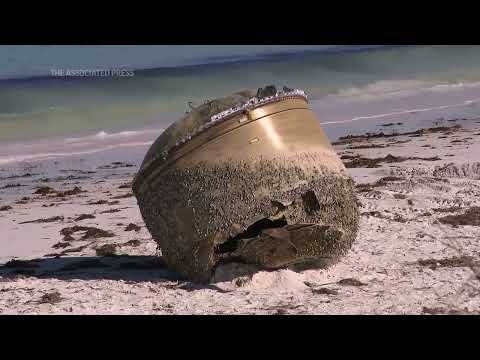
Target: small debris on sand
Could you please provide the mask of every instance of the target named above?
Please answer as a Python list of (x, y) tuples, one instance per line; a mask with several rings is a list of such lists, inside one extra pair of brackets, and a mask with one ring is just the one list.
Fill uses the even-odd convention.
[(59, 221), (63, 221), (65, 217), (61, 216), (56, 216), (52, 217), (43, 219), (32, 220), (30, 221), (20, 222), (19, 224), (38, 223), (47, 223)]
[(93, 238), (112, 237), (116, 235), (111, 232), (107, 231), (93, 227), (77, 226), (68, 227), (61, 230), (60, 232), (63, 236), (69, 240), (65, 241), (71, 241), (71, 235), (77, 232), (85, 231), (84, 235), (80, 238), (83, 240), (87, 240)]
[(135, 240), (130, 240), (126, 242), (123, 244), (121, 245), (124, 246), (128, 246), (137, 247), (141, 245), (141, 244), (140, 240), (134, 239)]
[(113, 163), (102, 166), (98, 167), (98, 169), (114, 169), (128, 167), (134, 167), (135, 165), (127, 163), (119, 162), (111, 162)]
[(28, 197), (22, 197), (21, 199), (16, 201), (15, 203), (18, 204), (27, 204), (30, 200), (30, 198)]
[(6, 206), (1, 206), (0, 209), (0, 211), (7, 211), (12, 209), (12, 207), (8, 205), (4, 205)]
[(39, 187), (33, 194), (45, 195), (48, 194), (57, 192), (52, 188), (47, 186), (41, 186), (43, 187)]
[[(88, 179), (91, 177), (85, 176), (78, 176), (70, 175), (68, 176), (62, 176), (54, 178), (53, 181), (58, 182), (64, 181), (81, 180)], [(51, 179), (46, 179), (49, 180)]]
[(434, 212), (438, 213), (442, 213), (455, 212), (461, 210), (462, 208), (458, 206), (451, 206), (453, 207), (443, 208), (436, 208), (430, 209)]
[(45, 303), (52, 304), (52, 305), (61, 302), (63, 299), (60, 293), (58, 292), (51, 292), (53, 293), (48, 293), (43, 295), (38, 302), (40, 304), (47, 304)]
[(81, 188), (76, 186), (71, 190), (69, 190), (61, 192), (57, 192), (56, 196), (59, 197), (64, 197), (68, 196), (77, 195), (81, 193), (85, 193), (87, 191), (82, 190)]
[(265, 308), (262, 310), (275, 311), (275, 314), (273, 315), (288, 315), (289, 313), (288, 309), (289, 310), (295, 310), (301, 307), (303, 305), (295, 304), (279, 304), (279, 305), (271, 307)]
[[(60, 257), (63, 255), (69, 254), (70, 253), (79, 252), (87, 248), (87, 245), (83, 245), (78, 247), (65, 250), (59, 253), (53, 253), (44, 255), (44, 257)], [(64, 243), (67, 244), (69, 243)]]
[(110, 256), (115, 256), (116, 254), (117, 245), (115, 244), (105, 244), (95, 249), (96, 255), (99, 256), (107, 257)]
[[(390, 218), (384, 215), (379, 211), (373, 210), (375, 211), (368, 211), (361, 214), (364, 215), (373, 216), (380, 219), (381, 219), (393, 221), (402, 223), (406, 223), (408, 220), (403, 217), (402, 215), (398, 214), (393, 214), (393, 218)], [(384, 211), (387, 212), (387, 210)]]
[(86, 204), (87, 205), (116, 205), (120, 203), (118, 200), (109, 202), (110, 201), (104, 200), (100, 200), (96, 201), (91, 201)]
[(458, 215), (450, 215), (442, 217), (438, 219), (440, 223), (445, 224), (456, 226), (462, 225), (462, 226), (466, 225), (475, 226), (480, 226), (480, 207), (472, 207), (468, 209), (462, 214)]
[(64, 242), (59, 242), (53, 245), (52, 248), (58, 249), (61, 248), (65, 248), (70, 246), (72, 245), (68, 242), (62, 241)]
[(379, 125), (378, 126), (386, 127), (390, 127), (395, 125), (399, 126), (404, 124), (401, 122), (397, 122), (399, 123), (387, 123)]
[(93, 171), (87, 171), (75, 169), (61, 169), (60, 172), (65, 173), (71, 172), (81, 174), (93, 174), (97, 172)]
[(322, 287), (322, 288), (315, 289), (311, 289), (312, 293), (319, 295), (338, 295), (338, 291), (336, 290)]
[(366, 286), (367, 284), (362, 282), (357, 279), (353, 278), (346, 278), (338, 281), (337, 284), (344, 286), (357, 286), (355, 287), (362, 286)]
[(379, 211), (367, 211), (369, 212), (364, 212), (360, 215), (364, 215), (377, 217), (382, 218), (383, 216), (381, 212)]
[(215, 285), (201, 285), (191, 282), (186, 282), (177, 287), (177, 289), (186, 290), (184, 291), (190, 292), (202, 289), (207, 289), (216, 291), (220, 293), (229, 293), (232, 291), (230, 290), (226, 290), (219, 287)]
[(119, 186), (119, 189), (124, 189), (126, 188), (131, 189), (132, 187), (132, 183), (130, 182), (123, 184)]
[(41, 174), (35, 173), (25, 173), (27, 174), (19, 175), (11, 175), (13, 176), (4, 177), (0, 178), (0, 180), (16, 179), (19, 178), (26, 178), (36, 176)]
[(382, 148), (388, 147), (390, 145), (386, 144), (367, 144), (369, 145), (366, 145), (350, 146), (346, 148), (350, 150), (365, 149)]
[(23, 185), (19, 183), (15, 184), (8, 184), (0, 188), (1, 189), (6, 189), (20, 187), (25, 186), (27, 185)]
[(359, 142), (370, 139), (375, 138), (384, 138), (402, 136), (419, 137), (427, 134), (436, 133), (442, 133), (446, 135), (452, 133), (461, 129), (462, 127), (459, 125), (455, 125), (450, 127), (440, 126), (441, 127), (423, 128), (415, 131), (402, 133), (393, 132), (390, 134), (386, 134), (382, 132), (378, 133), (367, 133), (363, 135), (350, 135), (344, 136), (339, 138), (339, 140), (331, 145), (339, 145), (348, 144), (354, 142)]
[(375, 184), (377, 186), (381, 186), (385, 185), (389, 182), (394, 182), (401, 181), (405, 180), (405, 179), (401, 177), (391, 176), (381, 177)]
[(82, 245), (84, 246), (80, 246), (75, 248), (65, 250), (60, 253), (62, 255), (75, 252), (79, 252), (83, 250), (88, 246), (86, 245)]
[(382, 158), (370, 158), (358, 157), (354, 158), (350, 161), (344, 162), (345, 168), (375, 168), (380, 167), (380, 163), (394, 163), (403, 162), (409, 160), (435, 161), (442, 160), (438, 156), (425, 158), (417, 157), (410, 157), (394, 156), (390, 154)]
[(390, 145), (394, 145), (407, 143), (413, 141), (410, 139), (405, 139), (407, 140), (402, 140), (394, 141), (390, 142)]
[(440, 267), (470, 267), (473, 262), (473, 258), (469, 256), (454, 256), (454, 257), (439, 259), (421, 259), (416, 262), (422, 266), (428, 267), (433, 270), (435, 270)]
[(427, 307), (423, 307), (422, 310), (422, 312), (423, 314), (434, 315), (444, 314), (448, 312), (446, 309), (439, 307), (431, 308)]
[(340, 157), (341, 160), (348, 160), (358, 158), (361, 156), (359, 155), (353, 155), (345, 154)]
[(88, 205), (101, 205), (108, 204), (108, 201), (106, 200), (100, 200), (96, 201), (91, 201), (86, 204)]
[(242, 287), (246, 285), (251, 282), (251, 278), (247, 276), (243, 276), (236, 279), (234, 283), (236, 287)]
[(390, 176), (386, 176), (379, 179), (379, 180), (372, 184), (368, 183), (358, 184), (355, 187), (358, 192), (367, 192), (372, 191), (374, 188), (378, 187), (382, 187), (387, 185), (391, 182), (403, 181), (405, 179), (401, 177)]
[(76, 218), (73, 220), (77, 222), (78, 221), (89, 219), (95, 219), (95, 216), (90, 214), (82, 214), (80, 215)]
[(402, 215), (398, 214), (394, 214), (394, 216), (391, 220), (396, 222), (405, 223), (410, 220), (403, 217)]
[(141, 230), (141, 227), (135, 224), (131, 223), (125, 228), (125, 231), (135, 231), (137, 232)]
[(109, 209), (111, 210), (106, 210), (99, 213), (101, 214), (116, 213), (122, 211), (119, 209)]

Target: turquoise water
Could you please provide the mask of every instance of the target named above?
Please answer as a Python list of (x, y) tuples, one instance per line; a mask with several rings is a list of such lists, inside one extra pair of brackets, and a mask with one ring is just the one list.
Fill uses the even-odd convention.
[[(387, 47), (294, 46), (270, 47), (259, 46), (229, 47), (202, 46), (194, 48), (184, 46), (176, 48), (142, 47), (42, 47), (32, 48), (0, 46), (0, 142), (18, 142), (55, 136), (68, 136), (102, 131), (111, 132), (155, 126), (165, 127), (188, 109), (187, 102), (201, 104), (204, 100), (247, 88), (255, 89), (266, 84), (284, 85), (305, 89), (312, 99), (320, 99), (334, 95), (342, 97), (377, 96), (443, 85), (456, 86), (480, 81), (480, 46), (421, 46)], [(53, 69), (107, 69), (128, 68), (134, 76), (118, 77), (53, 77), (49, 71)]]

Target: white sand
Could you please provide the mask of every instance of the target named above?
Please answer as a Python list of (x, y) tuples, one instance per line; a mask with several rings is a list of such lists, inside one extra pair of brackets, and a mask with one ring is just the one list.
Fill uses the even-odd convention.
[[(176, 280), (176, 276), (153, 261), (158, 251), (143, 223), (134, 197), (119, 199), (116, 205), (85, 205), (88, 201), (109, 200), (131, 190), (117, 188), (130, 180), (136, 168), (121, 168), (113, 170), (99, 170), (88, 179), (43, 183), (34, 182), (38, 177), (1, 180), (0, 187), (13, 183), (20, 183), (28, 186), (0, 190), (0, 206), (10, 205), (13, 209), (0, 212), (0, 263), (5, 263), (16, 257), (21, 260), (39, 259), (35, 268), (0, 268), (0, 313), (7, 314), (329, 314), (420, 314), (426, 312), (451, 312), (480, 313), (479, 280), (475, 277), (476, 265), (446, 266), (425, 266), (418, 263), (419, 259), (443, 259), (458, 256), (472, 256), (476, 262), (480, 250), (480, 226), (441, 224), (437, 219), (442, 216), (460, 214), (467, 208), (480, 205), (480, 174), (468, 173), (466, 177), (457, 175), (433, 179), (429, 173), (434, 167), (452, 163), (458, 165), (480, 161), (480, 130), (460, 130), (441, 139), (442, 133), (413, 137), (402, 136), (369, 140), (368, 144), (390, 144), (388, 148), (348, 150), (345, 145), (335, 146), (339, 154), (353, 153), (372, 158), (391, 154), (396, 156), (441, 157), (440, 161), (411, 160), (370, 169), (350, 169), (357, 183), (372, 183), (385, 175), (402, 176), (404, 180), (391, 182), (367, 192), (359, 192), (363, 213), (375, 211), (380, 213), (362, 214), (359, 235), (351, 251), (340, 263), (327, 270), (313, 270), (297, 273), (287, 270), (264, 272), (226, 282), (204, 286)], [(71, 247), (52, 249), (53, 245), (61, 241), (60, 229), (74, 225), (91, 226), (114, 232), (115, 236), (84, 241), (71, 241)], [(58, 200), (50, 196), (31, 195), (37, 185), (46, 185), (58, 190), (72, 189), (76, 184), (88, 192)], [(112, 243), (121, 245), (116, 251), (133, 257), (96, 257), (95, 248)], [(86, 260), (100, 260), (104, 267), (88, 267), (68, 271), (62, 268)], [(19, 222), (62, 215), (65, 220), (48, 223), (19, 224)], [(83, 250), (66, 254), (58, 258), (44, 256), (87, 244)], [(42, 296), (57, 291), (61, 297), (58, 302), (41, 303)], [(351, 278), (361, 281), (362, 286), (352, 286), (338, 281)], [(130, 222), (141, 226), (140, 232), (123, 230)], [(80, 214), (93, 214), (95, 219), (73, 221)], [(445, 209), (457, 206), (461, 209), (448, 212), (436, 212), (431, 209)], [(14, 204), (25, 195), (32, 198), (26, 204)], [(466, 143), (450, 143), (453, 139), (472, 138)], [(139, 246), (124, 243), (135, 239), (141, 241)], [(110, 209), (121, 209), (115, 213), (99, 213)], [(390, 143), (399, 140), (412, 140), (401, 144)], [(404, 199), (395, 198), (393, 194), (404, 194)], [(5, 170), (0, 177), (12, 176)], [(54, 202), (53, 207), (41, 207)], [(421, 147), (428, 144), (436, 148)]]

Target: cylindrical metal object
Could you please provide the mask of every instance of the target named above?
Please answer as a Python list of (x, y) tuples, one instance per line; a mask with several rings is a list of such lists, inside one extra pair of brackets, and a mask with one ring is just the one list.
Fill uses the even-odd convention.
[(261, 269), (325, 267), (339, 259), (350, 247), (356, 235), (358, 224), (358, 209), (352, 180), (331, 145), (314, 113), (310, 110), (306, 97), (300, 93), (282, 93), (252, 104), (246, 104), (253, 94), (246, 92), (203, 105), (165, 131), (150, 149), (134, 182), (134, 191), (147, 227), (160, 246), (168, 265), (192, 280), (210, 280), (217, 266), (233, 262), (253, 265)]

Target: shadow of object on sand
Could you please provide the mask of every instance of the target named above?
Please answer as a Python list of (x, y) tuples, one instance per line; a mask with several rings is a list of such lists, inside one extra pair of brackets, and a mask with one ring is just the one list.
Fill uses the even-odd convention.
[(165, 285), (170, 288), (191, 291), (206, 289), (222, 292), (229, 292), (214, 285), (194, 283), (187, 281), (178, 274), (167, 269), (165, 262), (160, 256), (140, 256), (118, 255), (116, 256), (94, 257), (61, 257), (25, 260), (11, 260), (0, 267), (0, 278), (14, 280), (24, 276), (40, 279), (55, 279), (67, 281), (72, 280), (121, 280), (131, 282), (142, 282), (167, 283), (175, 282), (177, 283)]

